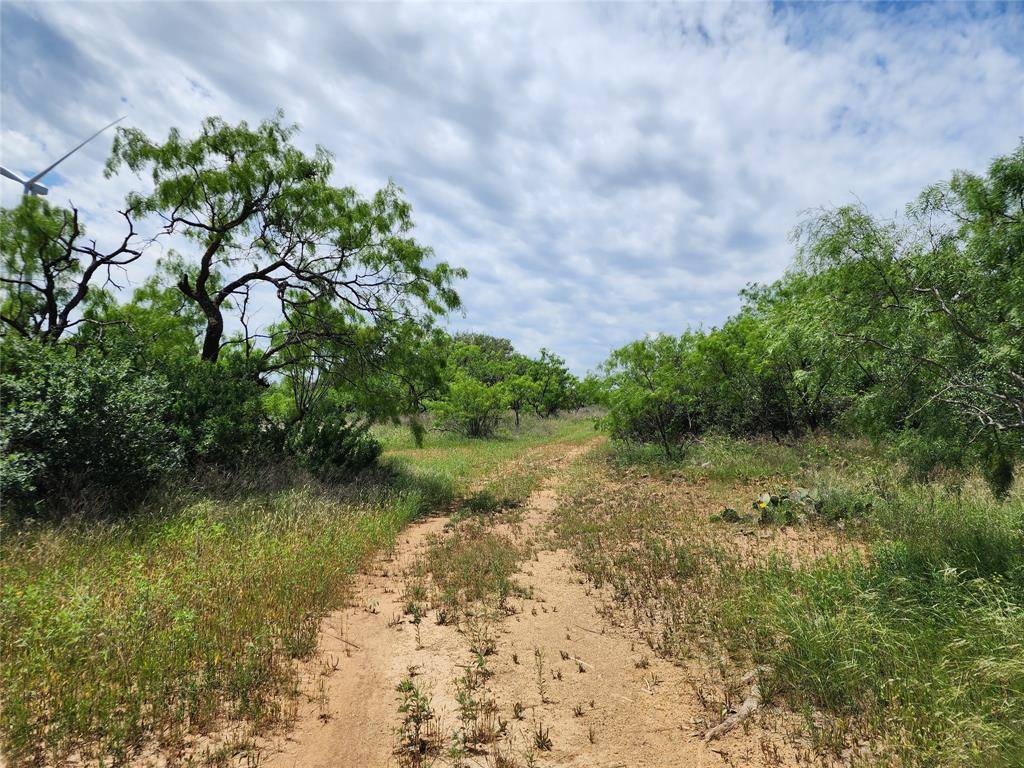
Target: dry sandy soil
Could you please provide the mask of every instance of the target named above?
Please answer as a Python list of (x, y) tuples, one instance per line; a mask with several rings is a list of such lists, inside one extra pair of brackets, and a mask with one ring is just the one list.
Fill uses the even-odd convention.
[[(698, 701), (699, 672), (653, 656), (635, 631), (608, 611), (606, 598), (593, 590), (573, 567), (566, 551), (545, 546), (545, 530), (570, 462), (591, 446), (555, 445), (543, 449), (550, 458), (548, 474), (521, 511), (516, 534), (536, 541), (534, 559), (526, 561), (516, 579), (529, 597), (515, 600), (515, 612), (502, 617), (494, 628), (496, 652), (487, 658), (492, 675), (487, 684), (506, 734), (499, 741), (468, 756), (463, 764), (496, 766), (555, 765), (605, 768), (655, 766), (779, 766), (795, 764), (793, 749), (763, 718), (756, 718), (721, 739), (706, 744), (702, 736), (713, 719)], [(454, 682), (471, 662), (468, 639), (455, 625), (439, 625), (428, 615), (416, 629), (403, 614), (404, 573), (424, 550), (431, 535), (445, 536), (447, 517), (433, 517), (408, 527), (391, 553), (358, 578), (351, 605), (323, 621), (318, 662), (309, 666), (304, 700), (288, 733), (263, 742), (258, 752), (258, 765), (276, 768), (377, 768), (403, 764), (396, 752), (396, 728), (400, 723), (396, 685), (413, 670), (416, 684), (429, 694), (442, 734), (452, 733), (457, 725)], [(550, 734), (550, 749), (536, 749), (534, 735), (539, 726)], [(539, 692), (536, 650), (543, 654), (544, 696)], [(452, 761), (441, 752), (423, 764), (452, 765)], [(514, 704), (522, 704), (521, 720), (513, 717)]]

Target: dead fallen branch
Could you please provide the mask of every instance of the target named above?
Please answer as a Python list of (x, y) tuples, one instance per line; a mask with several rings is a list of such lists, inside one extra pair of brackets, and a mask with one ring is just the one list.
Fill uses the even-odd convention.
[(704, 741), (709, 742), (726, 734), (741, 724), (759, 708), (762, 702), (762, 697), (759, 682), (760, 675), (770, 671), (770, 667), (760, 666), (744, 675), (741, 679), (741, 683), (750, 685), (750, 693), (736, 711), (718, 725), (705, 732)]

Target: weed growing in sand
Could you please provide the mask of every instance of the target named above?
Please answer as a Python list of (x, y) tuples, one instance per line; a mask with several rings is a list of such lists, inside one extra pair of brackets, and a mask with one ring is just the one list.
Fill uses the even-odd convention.
[(519, 768), (519, 763), (516, 757), (511, 744), (505, 747), (500, 744), (496, 744), (493, 751), (490, 764), (495, 768)]
[(464, 623), (464, 630), (471, 652), (478, 656), (483, 657), (489, 656), (495, 653), (497, 647), (493, 629), (495, 618), (485, 611), (469, 615)]
[(535, 668), (537, 689), (541, 704), (549, 703), (547, 693), (547, 682), (545, 672), (545, 658), (544, 651), (538, 647), (534, 651)]
[(553, 742), (551, 736), (551, 730), (550, 726), (544, 726), (543, 722), (538, 720), (533, 729), (532, 734), (532, 738), (533, 746), (539, 751), (550, 751), (553, 747)]
[(498, 708), (493, 696), (486, 683), (493, 673), (487, 668), (484, 656), (477, 655), (473, 664), (465, 666), (463, 674), (455, 681), (456, 700), (460, 726), (457, 741), (467, 749), (494, 742), (504, 729), (498, 717)]
[(436, 752), (440, 742), (440, 735), (435, 716), (428, 697), (410, 678), (405, 678), (395, 687), (399, 695), (399, 705), (398, 710), (402, 719), (397, 729), (398, 743), (396, 751), (400, 765), (419, 768), (430, 755)]

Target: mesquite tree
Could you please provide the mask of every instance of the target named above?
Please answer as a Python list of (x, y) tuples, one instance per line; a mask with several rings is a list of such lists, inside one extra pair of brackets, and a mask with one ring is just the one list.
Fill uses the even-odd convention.
[[(165, 141), (156, 143), (136, 128), (119, 129), (107, 168), (108, 175), (124, 167), (153, 179), (151, 191), (129, 195), (129, 207), (140, 214), (159, 217), (162, 236), (181, 235), (195, 250), (185, 253), (176, 287), (206, 317), (200, 356), (207, 361), (216, 361), (224, 346), (237, 344), (257, 352), (265, 367), (272, 368), (285, 358), (294, 363), (295, 349), (311, 350), (326, 341), (331, 348), (353, 335), (351, 325), (403, 322), (456, 308), (460, 302), (451, 284), (465, 272), (433, 261), (431, 251), (411, 238), (411, 209), (393, 183), (366, 199), (350, 187), (336, 187), (329, 181), (334, 167), (329, 153), (319, 146), (309, 155), (292, 143), (297, 129), (284, 123), (281, 113), (253, 128), (243, 122), (233, 126), (214, 116), (204, 121), (197, 138), (186, 138), (173, 129)], [(253, 328), (255, 309), (268, 301), (277, 308), (273, 332)], [(228, 317), (233, 316), (241, 330), (236, 334), (228, 333)]]
[(0, 250), (2, 257), (0, 320), (5, 328), (23, 337), (55, 342), (71, 329), (91, 320), (81, 313), (91, 288), (116, 285), (120, 270), (142, 257), (146, 242), (140, 241), (133, 222), (134, 212), (130, 206), (120, 213), (126, 224), (126, 231), (121, 242), (108, 250), (100, 248), (96, 241), (88, 238), (77, 207), (66, 210), (52, 206), (40, 198), (26, 195), (17, 207), (0, 211)]
[(979, 444), (992, 468), (1008, 482), (1013, 455), (1024, 445), (1024, 143), (1011, 154), (993, 160), (986, 176), (957, 172), (949, 182), (930, 186), (909, 208), (904, 222), (878, 220), (857, 205), (825, 211), (809, 220), (800, 232), (801, 267), (812, 276), (820, 301), (817, 314), (828, 319), (828, 327), (854, 351), (865, 379), (863, 390), (880, 396), (864, 399), (868, 419), (878, 423), (898, 422), (901, 428), (948, 436), (956, 445)]

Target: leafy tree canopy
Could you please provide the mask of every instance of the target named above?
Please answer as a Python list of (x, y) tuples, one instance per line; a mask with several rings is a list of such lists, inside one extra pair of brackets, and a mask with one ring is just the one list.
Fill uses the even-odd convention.
[[(271, 366), (283, 351), (321, 339), (344, 346), (355, 323), (381, 324), (443, 313), (460, 305), (452, 284), (466, 272), (433, 260), (431, 250), (412, 239), (411, 208), (392, 183), (365, 199), (352, 188), (332, 185), (333, 161), (322, 146), (307, 155), (292, 143), (298, 128), (284, 123), (281, 112), (253, 129), (244, 122), (232, 126), (217, 117), (204, 120), (198, 137), (186, 138), (175, 128), (163, 142), (155, 142), (137, 129), (119, 128), (107, 168), (108, 176), (122, 168), (151, 177), (153, 189), (128, 196), (130, 210), (159, 217), (163, 235), (180, 234), (193, 243), (195, 251), (183, 256), (175, 286), (206, 318), (200, 356), (212, 362), (226, 345), (262, 343), (259, 354)], [(264, 288), (276, 302), (282, 324), (269, 340), (249, 330), (257, 288)], [(226, 337), (226, 313), (231, 311), (244, 330), (241, 337)]]
[(719, 328), (637, 341), (612, 353), (604, 367), (609, 427), (619, 439), (660, 443), (668, 454), (689, 436), (714, 428), (740, 434), (787, 434), (839, 425), (895, 441), (914, 471), (926, 472), (937, 464), (952, 466), (979, 463), (997, 494), (1006, 492), (1013, 477), (1012, 467), (1024, 443), (1024, 143), (1014, 153), (994, 159), (985, 176), (958, 172), (947, 182), (927, 187), (900, 220), (881, 220), (858, 205), (822, 210), (808, 218), (795, 233), (798, 255), (792, 270), (772, 286), (752, 286), (743, 292), (744, 308)]

